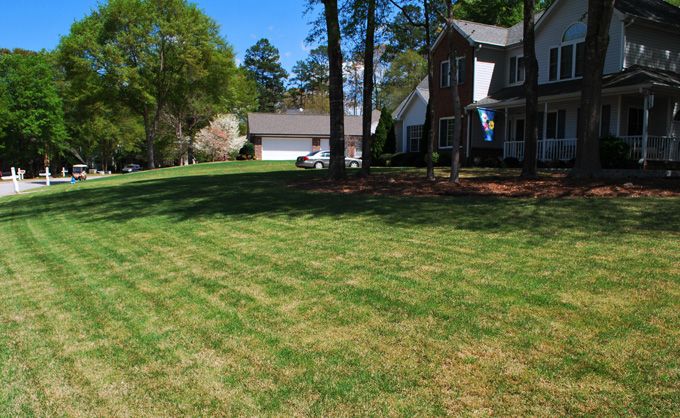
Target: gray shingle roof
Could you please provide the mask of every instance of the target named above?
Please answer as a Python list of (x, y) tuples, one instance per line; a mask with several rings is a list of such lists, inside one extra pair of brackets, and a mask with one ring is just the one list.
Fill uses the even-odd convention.
[[(479, 43), (502, 46), (508, 46), (522, 41), (523, 35), (523, 21), (509, 28), (484, 24), (463, 20), (455, 20), (456, 26), (475, 42)], [(544, 12), (542, 11), (535, 14), (536, 21), (541, 18)]]
[[(259, 113), (248, 113), (248, 127), (250, 135), (320, 136), (318, 137), (330, 136), (330, 115), (288, 114)], [(345, 116), (345, 135), (358, 136), (362, 136), (362, 116)], [(374, 110), (372, 114), (372, 132), (374, 132), (380, 117), (380, 111)]]
[(620, 11), (625, 14), (645, 19), (652, 22), (664, 24), (676, 27), (680, 27), (680, 7), (674, 6), (663, 0), (616, 0), (615, 7)]

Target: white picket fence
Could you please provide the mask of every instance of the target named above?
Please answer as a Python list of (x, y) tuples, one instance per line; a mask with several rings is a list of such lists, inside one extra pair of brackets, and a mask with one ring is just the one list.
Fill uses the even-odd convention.
[[(539, 161), (557, 161), (555, 160), (567, 161), (575, 158), (576, 152), (576, 139), (550, 139), (548, 140), (539, 140), (537, 143), (537, 156)], [(524, 141), (508, 141), (504, 143), (504, 158), (515, 158), (519, 160), (524, 160)]]
[[(647, 155), (647, 159), (654, 161), (680, 161), (680, 138), (653, 136), (648, 136)], [(642, 136), (630, 136), (621, 138), (630, 146), (630, 155), (631, 159), (638, 160), (642, 158)]]
[[(576, 139), (571, 138), (569, 139), (559, 139), (539, 140), (537, 144), (537, 156), (539, 161), (567, 161), (575, 158), (576, 154)], [(648, 136), (647, 159), (654, 161), (680, 161), (680, 138), (670, 137)], [(504, 158), (515, 158), (522, 161), (524, 157), (524, 141), (508, 141), (504, 143)], [(639, 160), (642, 156), (642, 136), (629, 136), (620, 138), (630, 146), (630, 157), (634, 160)]]

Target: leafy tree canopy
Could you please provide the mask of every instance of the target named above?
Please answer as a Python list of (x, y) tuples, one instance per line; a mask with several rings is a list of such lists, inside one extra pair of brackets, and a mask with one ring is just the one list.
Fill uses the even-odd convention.
[(386, 72), (383, 82), (383, 87), (382, 91), (383, 99), (386, 108), (392, 111), (398, 106), (400, 102), (408, 96), (413, 90), (427, 75), (427, 60), (414, 50), (407, 50), (397, 55)]
[(193, 88), (204, 88), (219, 77), (213, 77), (217, 69), (234, 58), (231, 49), (220, 36), (218, 25), (195, 5), (185, 0), (108, 0), (90, 15), (74, 24), (69, 35), (62, 39), (60, 46), (60, 57), (68, 78), (85, 85), (93, 75), (99, 78), (105, 89), (143, 118), (146, 136), (147, 155), (149, 167), (155, 167), (154, 144), (162, 114), (168, 105), (191, 84)]
[(60, 155), (64, 149), (67, 136), (64, 120), (63, 105), (55, 82), (57, 75), (50, 56), (46, 53), (2, 53), (0, 57), (0, 112), (4, 127), (4, 136), (0, 136), (7, 157), (25, 165), (35, 163), (38, 156), (47, 158)]

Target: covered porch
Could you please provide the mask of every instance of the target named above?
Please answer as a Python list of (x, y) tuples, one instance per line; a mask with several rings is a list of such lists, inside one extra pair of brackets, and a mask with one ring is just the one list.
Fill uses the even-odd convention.
[[(604, 77), (600, 131), (600, 137), (614, 136), (628, 144), (630, 159), (636, 161), (680, 162), (680, 75), (670, 72), (638, 68), (632, 68), (620, 73)], [(565, 82), (548, 84), (539, 86), (539, 100), (537, 157), (539, 161), (570, 161), (576, 158), (577, 134), (579, 128), (581, 79)], [(524, 160), (525, 116), (523, 91), (516, 88), (503, 90), (470, 107), (491, 108), (497, 112), (497, 138), (502, 139), (504, 159)]]

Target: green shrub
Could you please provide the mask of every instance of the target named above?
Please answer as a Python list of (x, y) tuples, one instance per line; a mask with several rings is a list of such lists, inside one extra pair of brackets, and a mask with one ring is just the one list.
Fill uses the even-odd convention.
[(634, 168), (637, 164), (630, 159), (630, 149), (629, 145), (619, 138), (614, 136), (608, 136), (600, 139), (600, 160), (603, 168), (614, 169)]
[(390, 153), (387, 153), (380, 155), (377, 160), (373, 161), (374, 165), (386, 167), (391, 165), (391, 161), (394, 154)]
[(393, 152), (392, 145), (387, 143), (393, 138), (390, 138), (393, 129), (394, 122), (389, 112), (384, 107), (381, 112), (380, 120), (376, 129), (371, 146), (372, 161), (378, 161), (381, 155), (387, 152)]
[(239, 152), (239, 155), (245, 157), (245, 159), (254, 159), (255, 157), (255, 149), (254, 144), (248, 141), (243, 146)]

